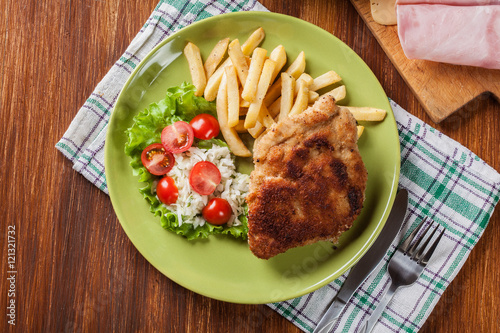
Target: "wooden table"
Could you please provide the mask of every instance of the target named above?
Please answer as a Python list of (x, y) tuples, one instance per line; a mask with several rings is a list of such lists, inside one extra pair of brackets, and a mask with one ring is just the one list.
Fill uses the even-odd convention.
[[(0, 57), (1, 153), (0, 166), (2, 203), (0, 207), (2, 248), (1, 267), (1, 331), (14, 330), (7, 322), (7, 238), (9, 226), (15, 226), (17, 270), (16, 291), (16, 329), (20, 332), (93, 332), (128, 331), (203, 332), (300, 332), (297, 328), (265, 305), (235, 305), (203, 297), (175, 284), (152, 267), (137, 251), (126, 236), (115, 215), (108, 197), (72, 169), (72, 165), (54, 147), (89, 94), (125, 49), (157, 4), (157, 0), (95, 0), (43, 0), (2, 0), (0, 16)], [(500, 250), (500, 212), (497, 208), (484, 235), (424, 326), (421, 332), (500, 332)], [(431, 122), (348, 0), (336, 1), (331, 0), (281, 1), (263, 0), (263, 4), (273, 11), (299, 17), (332, 32), (357, 52), (375, 73), (388, 95), (411, 113), (427, 122)], [(479, 100), (460, 111), (457, 117), (434, 126), (470, 149), (496, 169), (500, 171), (500, 106), (490, 98)]]

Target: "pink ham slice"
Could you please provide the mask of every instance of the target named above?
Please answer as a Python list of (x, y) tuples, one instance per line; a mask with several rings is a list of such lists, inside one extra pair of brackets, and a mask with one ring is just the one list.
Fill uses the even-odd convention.
[(500, 0), (397, 0), (397, 4), (401, 5), (406, 4), (436, 4), (451, 5), (464, 6), (487, 5), (496, 5), (500, 4)]
[(419, 1), (413, 0), (398, 0), (396, 6), (399, 38), (405, 54), (409, 59), (421, 59), (454, 64), (474, 66), (496, 69), (500, 69), (500, 0), (423, 0)]

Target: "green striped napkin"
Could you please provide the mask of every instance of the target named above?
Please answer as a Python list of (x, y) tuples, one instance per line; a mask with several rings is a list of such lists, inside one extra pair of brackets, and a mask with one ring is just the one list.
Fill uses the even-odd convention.
[[(457, 274), (484, 231), (500, 195), (500, 175), (467, 149), (411, 115), (391, 101), (398, 127), (401, 146), (401, 176), (399, 187), (409, 190), (409, 210), (402, 231), (385, 257), (372, 274), (355, 293), (333, 329), (336, 332), (352, 332), (357, 330), (377, 305), (388, 286), (389, 279), (386, 270), (387, 261), (395, 250), (395, 246), (426, 215), (447, 228), (447, 233), (422, 275), (414, 285), (399, 290), (375, 327), (375, 332), (392, 332), (397, 331), (416, 332), (424, 323), (446, 288)], [(107, 124), (120, 90), (133, 70), (151, 49), (175, 31), (197, 20), (228, 12), (255, 10), (266, 11), (264, 7), (254, 0), (218, 1), (182, 1), (160, 1), (148, 20), (124, 53), (98, 85), (79, 111), (66, 132), (56, 146), (73, 164), (73, 168), (106, 193), (107, 189), (104, 171), (104, 147)], [(307, 333), (312, 331), (344, 282), (347, 273), (328, 285), (314, 292), (292, 300), (268, 305)]]

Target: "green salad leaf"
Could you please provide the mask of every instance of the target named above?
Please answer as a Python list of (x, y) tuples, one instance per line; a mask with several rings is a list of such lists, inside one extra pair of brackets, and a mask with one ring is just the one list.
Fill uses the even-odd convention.
[[(159, 216), (162, 227), (177, 234), (185, 236), (189, 240), (207, 237), (212, 234), (229, 234), (237, 238), (246, 239), (248, 230), (246, 214), (239, 217), (242, 225), (229, 227), (225, 226), (216, 226), (206, 223), (202, 226), (195, 228), (190, 224), (184, 223), (179, 226), (177, 215), (166, 208), (152, 192), (153, 182), (160, 178), (150, 174), (141, 162), (141, 154), (144, 149), (151, 144), (161, 142), (161, 132), (163, 128), (177, 121), (184, 121), (188, 122), (198, 114), (207, 113), (216, 117), (216, 108), (214, 102), (209, 102), (202, 98), (194, 95), (195, 87), (188, 83), (184, 83), (180, 86), (172, 87), (167, 90), (165, 98), (159, 102), (150, 104), (148, 108), (138, 113), (133, 119), (133, 125), (124, 132), (128, 139), (125, 145), (125, 153), (132, 158), (131, 163), (134, 175), (139, 177), (138, 181), (147, 184), (139, 191), (150, 205), (150, 210), (155, 216)], [(227, 147), (226, 143), (218, 137), (210, 140), (196, 140), (195, 145), (201, 148), (209, 149), (214, 144)]]

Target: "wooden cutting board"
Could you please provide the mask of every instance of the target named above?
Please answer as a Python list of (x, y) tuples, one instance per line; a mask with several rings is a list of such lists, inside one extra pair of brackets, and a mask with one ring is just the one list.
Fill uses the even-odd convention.
[(364, 20), (392, 62), (421, 103), (424, 108), (434, 122), (438, 123), (457, 111), (475, 98), (491, 93), (500, 103), (500, 71), (468, 66), (461, 66), (421, 60), (411, 60), (406, 57), (402, 49), (397, 32), (397, 26), (384, 26), (374, 22), (372, 18), (369, 0), (350, 0), (360, 15)]

